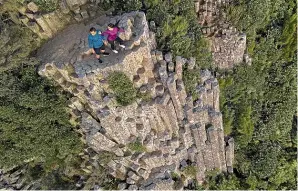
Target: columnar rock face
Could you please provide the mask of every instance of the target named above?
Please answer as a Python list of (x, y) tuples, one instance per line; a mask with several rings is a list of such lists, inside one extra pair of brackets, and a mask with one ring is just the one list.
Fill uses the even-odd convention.
[[(25, 180), (26, 182), (27, 180), (25, 176), (24, 177), (25, 172), (25, 168), (22, 168), (18, 169), (15, 168), (4, 171), (3, 169), (0, 169), (0, 188), (3, 189), (11, 189), (18, 190), (22, 188), (25, 190), (28, 190), (33, 184), (33, 183), (24, 187)], [(33, 189), (35, 189), (34, 187)]]
[(24, 7), (19, 8), (20, 16), (21, 14), (20, 20), (22, 23), (39, 36), (40, 38), (45, 39), (50, 38), (66, 27), (68, 24), (78, 22), (89, 19), (89, 18), (93, 18), (97, 15), (104, 13), (104, 12), (98, 5), (99, 1), (77, 0), (59, 0), (59, 5), (57, 10), (50, 12), (46, 13), (42, 12), (38, 6), (34, 2), (30, 2)]
[(225, 21), (225, 14), (222, 10), (223, 7), (229, 6), (230, 0), (195, 0), (195, 8), (198, 15), (198, 21), (202, 27), (202, 33), (210, 40), (211, 48), (213, 55), (214, 62), (216, 67), (227, 69), (231, 68), (236, 64), (244, 62), (250, 65), (251, 64), (251, 60), (245, 52), (246, 50), (246, 34), (238, 32), (236, 28), (235, 28)]
[[(184, 65), (191, 71), (195, 65), (195, 58), (185, 59), (179, 56), (174, 57), (169, 53), (165, 54), (155, 49), (155, 43), (154, 34), (149, 31), (144, 12), (132, 12), (116, 17), (109, 17), (105, 16), (94, 20), (90, 25), (77, 24), (69, 27), (39, 50), (38, 56), (43, 62), (39, 69), (39, 74), (54, 80), (64, 89), (73, 94), (70, 104), (72, 117), (81, 118), (81, 131), (85, 134), (86, 143), (97, 152), (105, 151), (114, 153), (118, 158), (108, 162), (106, 167), (112, 175), (123, 180), (118, 189), (177, 189), (171, 176), (171, 172), (182, 174), (186, 177), (183, 183), (186, 187), (190, 179), (194, 179), (183, 170), (187, 167), (196, 168), (195, 177), (200, 184), (204, 181), (206, 171), (217, 169), (224, 172), (232, 172), (234, 142), (230, 138), (226, 143), (223, 132), (222, 117), (219, 108), (219, 86), (217, 81), (208, 70), (201, 71), (201, 78), (197, 85), (197, 92), (200, 97), (196, 100), (186, 93), (182, 77), (182, 69)], [(126, 42), (126, 50), (120, 50), (119, 54), (112, 53), (107, 57), (103, 57), (103, 63), (99, 64), (94, 57), (84, 57), (80, 56), (88, 50), (87, 43), (87, 36), (89, 27), (94, 25), (99, 29), (105, 28), (108, 23), (117, 21), (126, 31), (121, 37)], [(122, 71), (134, 82), (134, 86), (141, 92), (150, 94), (150, 100), (138, 98), (133, 104), (126, 106), (118, 105), (112, 92), (109, 87), (106, 79), (112, 71)], [(131, 145), (137, 145), (141, 150), (132, 149)]]

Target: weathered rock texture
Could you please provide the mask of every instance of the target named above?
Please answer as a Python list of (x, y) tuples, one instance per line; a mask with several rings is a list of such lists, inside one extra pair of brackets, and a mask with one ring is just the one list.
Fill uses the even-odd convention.
[(101, 1), (77, 0), (59, 0), (59, 5), (56, 11), (46, 13), (42, 12), (38, 6), (33, 2), (29, 2), (26, 6), (19, 8), (20, 17), (20, 21), (26, 26), (39, 36), (40, 38), (45, 39), (50, 38), (66, 27), (70, 23), (80, 22), (94, 17), (104, 13), (104, 12), (98, 5)]
[[(41, 48), (38, 55), (43, 62), (39, 69), (39, 74), (54, 80), (64, 89), (73, 94), (70, 105), (72, 109), (72, 117), (81, 118), (81, 130), (84, 134), (88, 145), (98, 152), (105, 151), (114, 153), (119, 157), (108, 162), (106, 167), (112, 175), (124, 181), (118, 189), (173, 189), (174, 182), (171, 177), (170, 172), (181, 174), (186, 166), (193, 166), (197, 169), (196, 178), (200, 184), (204, 181), (206, 171), (216, 169), (224, 172), (232, 168), (234, 143), (232, 137), (225, 142), (223, 133), (222, 116), (219, 109), (219, 86), (216, 78), (214, 78), (208, 70), (201, 71), (201, 78), (197, 86), (197, 91), (200, 96), (198, 100), (193, 100), (191, 96), (187, 95), (182, 78), (182, 69), (185, 64), (189, 70), (194, 68), (195, 62), (194, 58), (186, 59), (179, 56), (173, 58), (170, 53), (163, 56), (162, 52), (155, 50), (154, 34), (149, 31), (144, 12), (132, 12), (118, 17), (103, 17), (95, 20), (89, 25), (78, 24), (71, 26)], [(87, 36), (89, 27), (94, 24), (98, 29), (102, 29), (110, 22), (118, 21), (125, 31), (122, 37), (126, 42), (127, 48), (118, 54), (112, 54), (103, 58), (103, 63), (99, 64), (93, 56), (82, 59), (80, 55), (87, 50)], [(150, 102), (140, 99), (128, 106), (118, 106), (112, 92), (109, 88), (106, 79), (111, 71), (122, 71), (134, 82), (134, 86), (144, 92), (151, 95)], [(135, 152), (129, 145), (139, 142), (146, 151), (142, 152)], [(186, 179), (183, 185), (187, 186), (188, 182), (192, 177), (185, 175)]]
[(221, 9), (229, 5), (230, 0), (195, 0), (195, 8), (198, 15), (198, 21), (202, 27), (202, 32), (210, 41), (212, 54), (213, 54), (214, 63), (216, 67), (226, 69), (230, 69), (235, 65), (244, 62), (250, 65), (251, 64), (251, 60), (246, 53), (246, 36), (244, 33), (240, 33), (237, 29), (229, 24), (225, 19), (225, 14)]
[(13, 168), (5, 171), (2, 169), (0, 169), (0, 188), (3, 189), (11, 189), (18, 190), (22, 188), (26, 190), (30, 188), (34, 183), (24, 186), (24, 184), (27, 180), (24, 175), (25, 169), (26, 168), (21, 168), (17, 169)]

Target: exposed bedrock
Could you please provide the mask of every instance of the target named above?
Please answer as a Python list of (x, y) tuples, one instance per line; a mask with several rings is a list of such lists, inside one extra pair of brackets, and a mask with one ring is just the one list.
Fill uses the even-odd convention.
[(232, 69), (235, 65), (243, 63), (250, 65), (252, 61), (248, 55), (246, 51), (246, 34), (240, 32), (233, 26), (228, 22), (226, 18), (226, 14), (223, 10), (224, 7), (228, 7), (231, 0), (196, 0), (194, 1), (199, 23), (202, 27), (202, 32), (209, 40), (213, 57), (215, 67), (226, 69)]
[[(223, 172), (232, 172), (234, 145), (233, 138), (224, 138), (222, 116), (219, 107), (219, 87), (217, 79), (207, 70), (202, 71), (196, 89), (199, 95), (199, 99), (195, 100), (185, 92), (182, 69), (184, 65), (189, 70), (193, 70), (195, 66), (195, 58), (186, 59), (179, 56), (174, 57), (169, 53), (165, 54), (155, 49), (154, 33), (150, 33), (144, 12), (132, 12), (115, 17), (109, 17), (105, 16), (94, 20), (88, 25), (78, 24), (70, 26), (46, 44), (39, 50), (38, 56), (43, 62), (39, 69), (39, 74), (55, 81), (65, 90), (73, 95), (69, 104), (72, 116), (81, 119), (81, 131), (85, 136), (86, 143), (97, 152), (106, 151), (114, 153), (118, 159), (111, 160), (106, 167), (111, 175), (123, 180), (118, 189), (174, 189), (174, 181), (170, 172), (185, 176), (182, 186), (186, 186), (194, 178), (201, 184), (205, 178), (205, 172), (216, 169)], [(92, 56), (81, 58), (82, 53), (88, 50), (87, 43), (88, 30), (92, 25), (99, 29), (104, 29), (109, 22), (115, 22), (120, 20), (119, 25), (125, 29), (125, 33), (121, 37), (126, 42), (126, 49), (102, 58), (102, 65)], [(122, 71), (133, 81), (134, 85), (139, 91), (150, 95), (150, 100), (143, 100), (139, 98), (133, 103), (127, 106), (121, 106), (117, 104), (115, 97), (107, 82), (107, 78), (112, 71)], [(195, 168), (195, 176), (188, 174), (185, 169)], [(138, 150), (131, 148), (138, 146)], [(107, 52), (111, 52), (108, 47)]]

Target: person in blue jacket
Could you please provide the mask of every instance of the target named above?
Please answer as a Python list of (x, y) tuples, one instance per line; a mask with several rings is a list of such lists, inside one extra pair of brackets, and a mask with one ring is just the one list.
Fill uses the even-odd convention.
[(90, 50), (93, 54), (96, 54), (96, 58), (98, 59), (99, 63), (102, 63), (102, 59), (101, 61), (100, 56), (101, 52), (104, 55), (109, 55), (109, 53), (105, 52), (105, 45), (106, 37), (103, 36), (99, 30), (97, 30), (93, 27), (91, 28), (90, 29), (90, 34), (88, 36), (88, 42)]

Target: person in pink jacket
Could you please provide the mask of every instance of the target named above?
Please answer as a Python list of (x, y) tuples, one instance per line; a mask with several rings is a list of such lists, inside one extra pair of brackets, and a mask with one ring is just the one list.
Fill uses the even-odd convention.
[(125, 48), (124, 44), (123, 46), (123, 41), (122, 39), (118, 37), (118, 33), (120, 32), (124, 32), (124, 30), (123, 29), (119, 29), (118, 27), (111, 23), (109, 25), (108, 23), (108, 28), (105, 32), (101, 33), (106, 37), (107, 37), (108, 42), (111, 44), (112, 51), (115, 53), (119, 53), (117, 52), (119, 51), (115, 50), (115, 41), (117, 41), (118, 42), (120, 47)]

